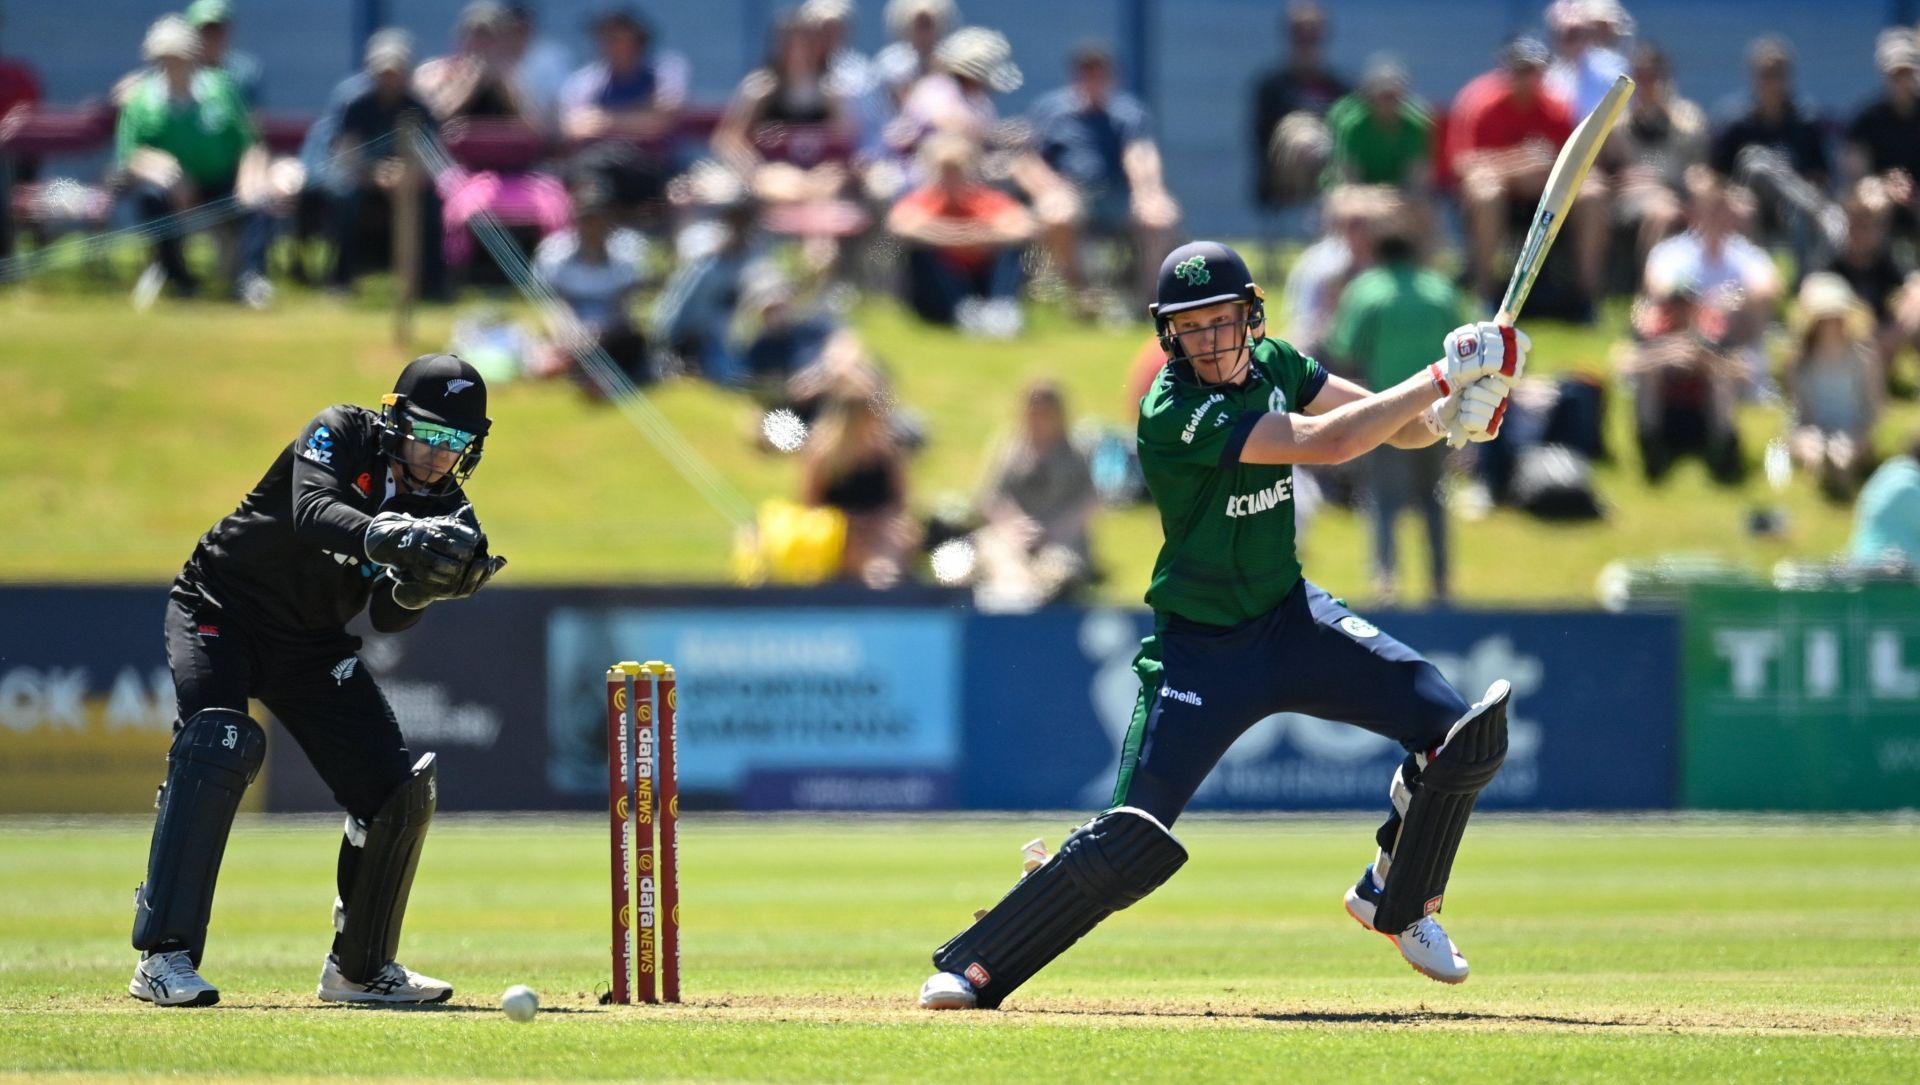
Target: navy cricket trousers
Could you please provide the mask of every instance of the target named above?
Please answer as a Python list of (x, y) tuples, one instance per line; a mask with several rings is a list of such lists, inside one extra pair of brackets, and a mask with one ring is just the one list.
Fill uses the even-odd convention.
[[(1236, 626), (1211, 626), (1162, 614), (1134, 662), (1142, 686), (1124, 748), (1113, 804), (1140, 808), (1170, 827), (1230, 745), (1259, 720), (1277, 712), (1296, 712), (1359, 726), (1397, 742), (1409, 753), (1401, 772), (1410, 788), (1421, 768), (1412, 755), (1436, 748), (1469, 707), (1434, 666), (1410, 648), (1361, 619), (1322, 590), (1302, 579), (1274, 611)], [(1399, 812), (1394, 810), (1379, 832), (1380, 847), (1390, 850), (1398, 832)]]

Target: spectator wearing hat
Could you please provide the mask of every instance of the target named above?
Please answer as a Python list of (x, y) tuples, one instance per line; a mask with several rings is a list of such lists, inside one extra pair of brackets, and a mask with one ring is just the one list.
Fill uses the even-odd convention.
[(1292, 0), (1283, 13), (1281, 27), (1287, 54), (1284, 62), (1261, 75), (1253, 90), (1250, 160), (1256, 164), (1254, 187), (1256, 203), (1264, 209), (1279, 210), (1313, 194), (1328, 160), (1329, 141), (1324, 119), (1332, 104), (1350, 91), (1349, 83), (1327, 65), (1324, 52), (1329, 28), (1325, 12), (1315, 0)]
[(1396, 58), (1382, 53), (1369, 59), (1357, 90), (1335, 102), (1326, 115), (1332, 146), (1325, 184), (1389, 185), (1408, 193), (1423, 192), (1429, 179), (1434, 147), (1434, 121), (1422, 104), (1409, 93), (1409, 75)]
[(1795, 349), (1787, 367), (1786, 382), (1793, 413), (1789, 446), (1796, 464), (1816, 478), (1823, 493), (1836, 500), (1849, 499), (1862, 480), (1871, 457), (1871, 432), (1881, 410), (1879, 368), (1873, 347), (1873, 314), (1842, 278), (1830, 272), (1814, 272), (1803, 279), (1792, 316)]
[(1878, 177), (1888, 193), (1902, 198), (1896, 202), (1895, 224), (1902, 233), (1912, 235), (1920, 223), (1913, 211), (1914, 187), (1920, 176), (1920, 53), (1911, 30), (1902, 26), (1882, 33), (1874, 54), (1886, 92), (1852, 118), (1845, 131), (1845, 165), (1848, 178)]
[(924, 138), (939, 130), (958, 131), (993, 149), (1006, 140), (994, 97), (1014, 92), (1023, 85), (1024, 75), (1013, 61), (1010, 44), (1002, 32), (972, 25), (953, 31), (939, 42), (934, 52), (934, 68), (912, 86), (887, 131), (888, 145), (898, 154), (911, 156)]
[(1705, 113), (1697, 104), (1680, 96), (1674, 86), (1667, 56), (1656, 44), (1644, 41), (1635, 46), (1630, 67), (1636, 88), (1606, 147), (1608, 159), (1615, 165), (1616, 221), (1635, 233), (1634, 267), (1643, 267), (1651, 247), (1673, 234), (1684, 222), (1683, 194), (1688, 169), (1705, 164), (1710, 136)]
[(417, 193), (420, 236), (420, 293), (430, 300), (446, 300), (449, 295), (443, 251), (443, 212), (437, 188), (424, 171), (412, 163), (403, 141), (409, 124), (431, 131), (435, 124), (430, 110), (411, 90), (412, 57), (410, 40), (404, 31), (379, 30), (368, 40), (359, 90), (341, 107), (329, 155), (327, 187), (330, 195), (330, 235), (335, 259), (328, 280), (329, 287), (345, 292), (373, 263), (370, 250), (377, 240), (391, 241), (392, 204), (404, 185)]
[(542, 240), (531, 262), (535, 278), (563, 302), (564, 313), (555, 315), (560, 326), (550, 330), (556, 343), (544, 368), (548, 373), (579, 371), (596, 347), (634, 384), (644, 384), (654, 379), (647, 344), (631, 318), (631, 305), (642, 283), (641, 270), (647, 243), (636, 231), (615, 225), (616, 206), (608, 189), (588, 184), (574, 191), (572, 226)]
[(262, 104), (263, 66), (250, 54), (230, 47), (234, 11), (229, 0), (195, 0), (186, 8), (185, 17), (200, 35), (200, 64), (205, 67), (225, 72), (234, 82), (249, 110), (258, 110)]
[[(116, 124), (115, 171), (131, 195), (141, 221), (148, 223), (177, 211), (235, 196), (244, 157), (257, 154), (257, 136), (237, 87), (224, 72), (199, 67), (199, 35), (183, 17), (168, 14), (155, 21), (146, 34), (142, 53), (153, 69), (130, 84)], [(135, 292), (136, 306), (145, 307), (169, 284), (180, 294), (194, 294), (198, 285), (183, 261), (181, 238), (169, 231), (155, 241), (155, 263), (143, 274)], [(234, 283), (234, 295), (251, 301), (271, 294), (264, 276), (268, 225), (257, 213), (241, 215), (241, 270)]]
[(936, 46), (958, 22), (959, 14), (953, 0), (888, 0), (884, 15), (891, 42), (876, 54), (873, 61), (877, 79), (896, 111), (914, 84), (933, 70)]
[(1092, 309), (1085, 296), (1089, 284), (1081, 260), (1081, 242), (1088, 236), (1123, 239), (1132, 243), (1136, 295), (1147, 300), (1156, 290), (1158, 268), (1152, 257), (1168, 250), (1181, 210), (1165, 186), (1161, 159), (1145, 104), (1118, 88), (1115, 59), (1103, 45), (1081, 45), (1069, 57), (1070, 83), (1040, 98), (1028, 114), (1038, 159), (1052, 175), (1040, 181), (1040, 192), (1065, 192), (1072, 199), (1038, 203), (1035, 211), (1043, 224), (1049, 255), (1086, 312)]
[(1547, 6), (1545, 20), (1555, 56), (1545, 78), (1549, 89), (1568, 102), (1576, 118), (1584, 117), (1596, 107), (1619, 76), (1626, 73), (1629, 65), (1622, 45), (1633, 34), (1633, 20), (1618, 0), (1555, 0)]
[(972, 330), (1001, 329), (1010, 333), (1018, 328), (1017, 292), (1021, 281), (1020, 255), (1035, 233), (1034, 219), (1021, 204), (1008, 195), (979, 181), (975, 165), (980, 149), (966, 135), (950, 132), (938, 134), (923, 144), (928, 182), (899, 199), (888, 214), (887, 229), (907, 245), (907, 294), (909, 303), (922, 320), (952, 326), (964, 312), (979, 313), (983, 302), (999, 318), (962, 322)]
[(685, 58), (678, 54), (654, 49), (652, 25), (630, 7), (614, 7), (601, 12), (591, 23), (598, 59), (571, 74), (560, 94), (562, 133), (574, 140), (594, 139), (615, 131), (629, 138), (656, 139), (668, 134), (686, 100), (689, 72)]
[[(1445, 162), (1459, 182), (1462, 206), (1470, 233), (1475, 289), (1481, 298), (1496, 303), (1509, 277), (1512, 262), (1504, 257), (1511, 223), (1518, 212), (1535, 206), (1559, 149), (1571, 133), (1575, 121), (1568, 103), (1543, 84), (1549, 54), (1542, 43), (1523, 37), (1505, 47), (1500, 66), (1471, 80), (1454, 99), (1444, 149)], [(1598, 297), (1606, 249), (1606, 190), (1596, 174), (1590, 174), (1577, 195), (1562, 244), (1571, 240), (1587, 312)]]

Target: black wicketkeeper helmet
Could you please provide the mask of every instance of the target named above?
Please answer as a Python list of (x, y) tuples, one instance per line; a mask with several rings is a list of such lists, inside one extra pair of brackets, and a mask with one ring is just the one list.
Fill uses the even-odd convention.
[(450, 450), (460, 454), (453, 468), (432, 484), (417, 488), (427, 493), (446, 493), (467, 481), (479, 463), (490, 421), (486, 414), (487, 392), (483, 378), (472, 365), (450, 353), (425, 354), (407, 365), (397, 380), (393, 392), (383, 397), (381, 415), (381, 447), (384, 454), (402, 464), (410, 481), (415, 480), (414, 469), (423, 465), (414, 463), (407, 454), (405, 440), (409, 438), (432, 448)]
[(1256, 342), (1264, 336), (1264, 293), (1254, 280), (1243, 258), (1229, 246), (1213, 241), (1195, 241), (1176, 248), (1164, 259), (1158, 275), (1157, 300), (1148, 306), (1162, 349), (1171, 360), (1191, 362), (1172, 330), (1171, 316), (1180, 312), (1225, 302), (1242, 301), (1248, 306), (1245, 326), (1249, 336)]

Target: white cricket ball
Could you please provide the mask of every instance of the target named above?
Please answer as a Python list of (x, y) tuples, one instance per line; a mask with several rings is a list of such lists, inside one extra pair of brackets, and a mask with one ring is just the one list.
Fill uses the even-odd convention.
[(501, 997), (501, 1008), (510, 1019), (517, 1022), (530, 1021), (535, 1015), (538, 1008), (538, 996), (532, 989), (524, 985), (515, 985), (508, 988)]

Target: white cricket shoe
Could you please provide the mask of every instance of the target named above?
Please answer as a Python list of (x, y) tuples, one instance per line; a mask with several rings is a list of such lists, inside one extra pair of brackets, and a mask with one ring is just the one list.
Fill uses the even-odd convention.
[(1374, 886), (1370, 865), (1357, 883), (1346, 891), (1344, 900), (1347, 912), (1367, 930), (1382, 934), (1394, 942), (1404, 959), (1417, 971), (1436, 981), (1457, 985), (1468, 979), (1470, 968), (1467, 961), (1438, 922), (1430, 916), (1424, 916), (1398, 934), (1378, 931), (1373, 922), (1379, 901), (1380, 890)]
[(451, 997), (453, 990), (450, 984), (412, 971), (392, 960), (367, 984), (356, 983), (341, 975), (335, 956), (328, 954), (316, 993), (322, 1001), (339, 1002), (402, 1004), (422, 1004), (443, 1002)]
[(190, 952), (183, 949), (142, 956), (128, 987), (130, 996), (161, 1006), (210, 1006), (219, 1002), (219, 991), (199, 975), (192, 962)]
[(973, 986), (964, 976), (950, 972), (937, 972), (925, 981), (919, 995), (919, 1005), (923, 1008), (935, 1010), (970, 1009), (977, 1007), (977, 998)]

